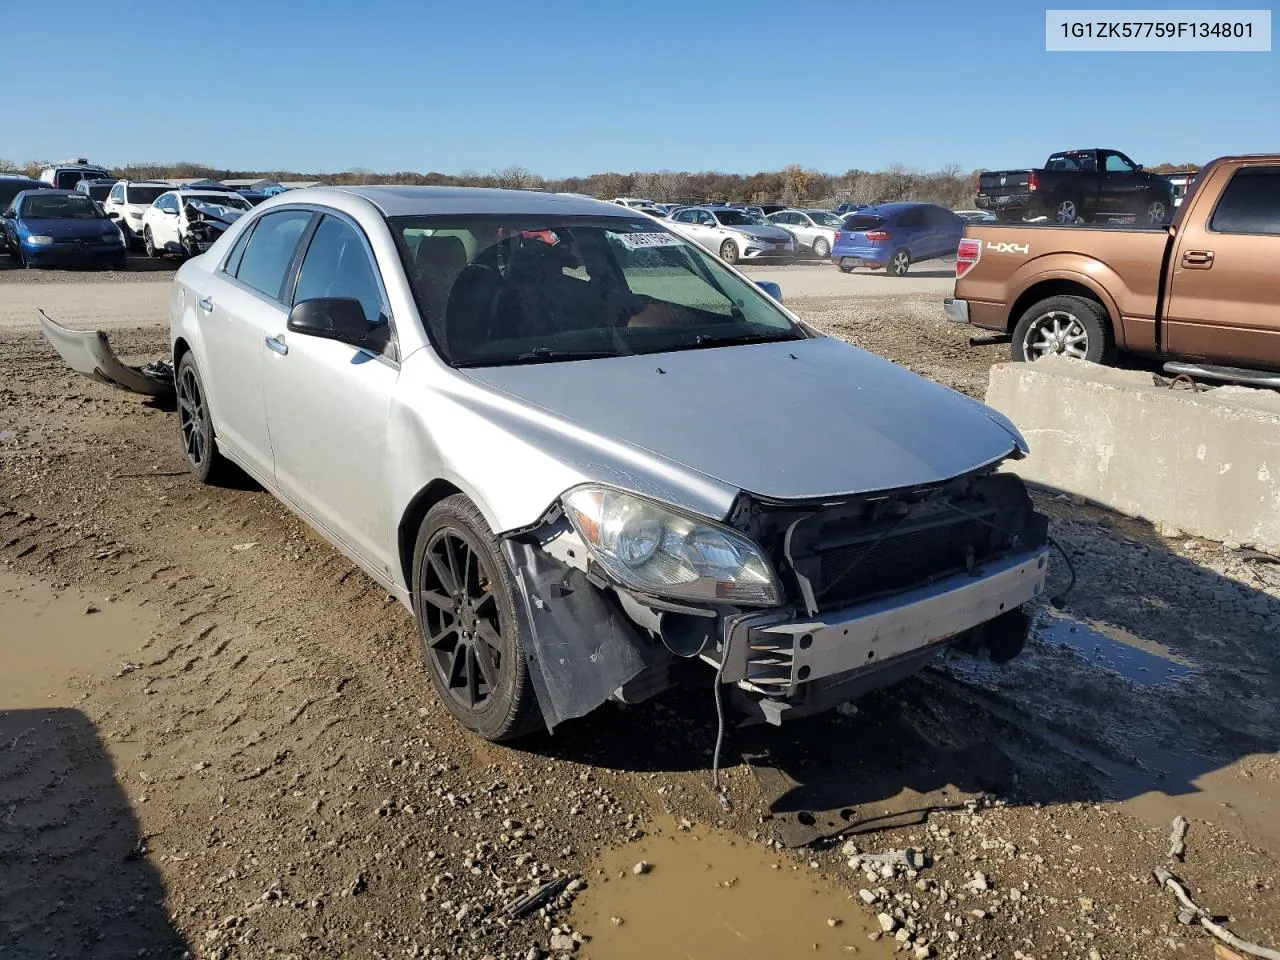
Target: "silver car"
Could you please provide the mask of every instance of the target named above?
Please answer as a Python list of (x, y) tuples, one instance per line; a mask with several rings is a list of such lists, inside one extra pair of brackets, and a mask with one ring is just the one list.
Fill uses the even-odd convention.
[(831, 707), (911, 673), (946, 646), (965, 643), (1001, 660), (1019, 650), (1029, 624), (1019, 608), (1039, 593), (1046, 575), (1046, 524), (1017, 478), (996, 468), (1027, 450), (1015, 427), (991, 409), (801, 323), (762, 288), (648, 216), (600, 201), (533, 192), (419, 187), (338, 187), (295, 190), (257, 206), (177, 272), (170, 303), (180, 436), (193, 474), (213, 483), (234, 464), (257, 480), (414, 612), (429, 677), (461, 724), (495, 741), (584, 715), (609, 700), (639, 702), (674, 683), (684, 658), (705, 661), (707, 693), (731, 692), (741, 708), (770, 721)]
[(840, 228), (844, 219), (828, 211), (817, 209), (790, 209), (773, 214), (768, 219), (773, 223), (791, 232), (796, 238), (801, 248), (807, 248), (814, 256), (825, 259), (829, 255), (834, 243), (835, 234)]
[(792, 257), (796, 251), (796, 243), (793, 235), (758, 215), (739, 208), (710, 206), (680, 208), (665, 221), (671, 229), (717, 255), (728, 264), (761, 258)]

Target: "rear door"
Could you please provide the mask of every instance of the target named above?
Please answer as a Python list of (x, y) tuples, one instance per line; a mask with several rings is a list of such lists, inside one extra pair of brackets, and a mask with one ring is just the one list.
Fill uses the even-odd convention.
[(906, 247), (914, 260), (928, 257), (931, 252), (929, 248), (929, 232), (925, 224), (925, 206), (913, 206), (900, 214), (891, 229), (893, 247)]
[(362, 346), (286, 331), (286, 313), (282, 310), (270, 335), (275, 344), (263, 355), (263, 386), (272, 442), (276, 484), (282, 495), (374, 569), (391, 574), (394, 557), (388, 554), (398, 518), (391, 515), (386, 483), (388, 411), (399, 373), (394, 331), (384, 287), (374, 256), (362, 229), (347, 216), (328, 210), (303, 241), (305, 249), (290, 302), (339, 297), (359, 299), (374, 335)]
[[(1280, 163), (1260, 163), (1214, 172), (1211, 183), (1199, 184), (1189, 202), (1195, 206), (1185, 216), (1173, 258), (1169, 297), (1164, 320), (1164, 340), (1166, 352), (1244, 367), (1261, 366), (1280, 368)], [(1226, 183), (1213, 211), (1200, 212), (1198, 200), (1212, 196), (1218, 184)]]
[(287, 312), (282, 299), (285, 278), (299, 239), (314, 214), (305, 210), (286, 210), (267, 213), (240, 236), (223, 265), (212, 274), (213, 279), (196, 306), (200, 325), (201, 367), (220, 441), (229, 444), (248, 469), (260, 479), (268, 482), (273, 474), (271, 444), (263, 396), (262, 373), (266, 337), (282, 327)]

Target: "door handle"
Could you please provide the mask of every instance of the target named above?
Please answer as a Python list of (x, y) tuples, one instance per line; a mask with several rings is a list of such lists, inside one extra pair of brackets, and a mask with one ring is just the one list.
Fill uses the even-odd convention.
[(198, 300), (198, 305), (200, 309), (206, 312), (212, 312), (213, 308), (213, 302), (211, 298), (207, 297), (203, 297)]
[(1204, 251), (1188, 250), (1183, 253), (1181, 260), (1182, 266), (1189, 269), (1207, 269), (1211, 268), (1214, 259), (1214, 255), (1213, 251)]
[(265, 338), (265, 343), (268, 348), (274, 352), (281, 355), (287, 355), (289, 349), (287, 345), (283, 340), (282, 336), (278, 337), (273, 337), (269, 336)]

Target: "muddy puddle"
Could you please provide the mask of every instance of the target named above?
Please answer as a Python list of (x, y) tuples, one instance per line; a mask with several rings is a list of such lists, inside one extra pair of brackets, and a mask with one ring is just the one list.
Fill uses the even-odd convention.
[(1163, 645), (1139, 637), (1111, 624), (1053, 616), (1037, 624), (1038, 636), (1046, 642), (1070, 648), (1091, 664), (1118, 674), (1140, 685), (1162, 685), (1195, 675), (1199, 669), (1194, 663), (1178, 657)]
[(0, 711), (72, 705), (86, 686), (99, 676), (115, 674), (152, 634), (150, 621), (134, 606), (68, 590), (57, 592), (42, 582), (0, 567), (0, 664)]
[[(867, 936), (878, 928), (861, 904), (810, 869), (765, 848), (715, 829), (697, 825), (684, 832), (672, 826), (604, 855), (588, 874), (588, 887), (574, 904), (573, 919), (576, 929), (590, 938), (578, 954), (587, 960), (652, 960), (659, 957), (695, 960), (773, 960), (801, 955), (891, 957), (893, 940), (874, 942)], [(648, 869), (638, 874), (634, 868), (643, 861)]]

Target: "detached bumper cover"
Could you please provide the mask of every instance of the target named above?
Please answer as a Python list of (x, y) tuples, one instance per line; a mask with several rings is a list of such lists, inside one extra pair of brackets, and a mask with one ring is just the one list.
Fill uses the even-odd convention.
[(943, 300), (943, 308), (945, 319), (953, 323), (966, 324), (970, 323), (969, 312), (969, 305), (966, 300), (948, 297)]
[(871, 672), (887, 661), (942, 643), (1020, 606), (1042, 593), (1047, 572), (1048, 546), (1021, 552), (983, 565), (972, 574), (962, 573), (912, 591), (887, 596), (814, 618), (796, 619), (777, 611), (739, 617), (729, 627), (723, 681), (739, 682), (772, 696), (788, 696), (799, 684), (863, 669)]

